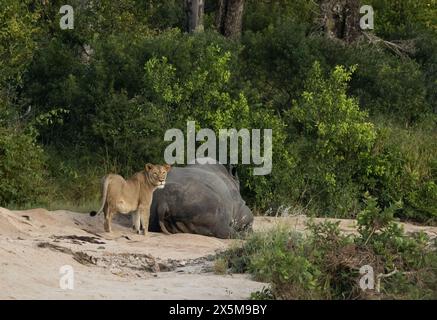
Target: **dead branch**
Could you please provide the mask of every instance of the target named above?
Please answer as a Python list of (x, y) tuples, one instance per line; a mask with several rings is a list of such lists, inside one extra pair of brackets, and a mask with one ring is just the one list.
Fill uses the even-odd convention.
[(404, 58), (410, 55), (415, 53), (415, 39), (404, 40), (400, 40), (388, 41), (381, 38), (371, 33), (366, 32), (362, 32), (362, 33), (372, 45), (381, 45), (387, 48), (399, 56)]

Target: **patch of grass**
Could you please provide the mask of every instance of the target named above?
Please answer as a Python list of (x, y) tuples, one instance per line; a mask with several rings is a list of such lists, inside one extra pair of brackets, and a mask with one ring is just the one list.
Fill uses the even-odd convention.
[(253, 300), (274, 300), (274, 295), (271, 289), (267, 287), (262, 288), (264, 289), (255, 292), (251, 294), (250, 299)]
[(227, 274), (228, 270), (228, 265), (227, 261), (223, 258), (219, 258), (214, 261), (214, 273), (222, 275)]
[(426, 125), (406, 129), (399, 126), (382, 123), (379, 129), (380, 133), (379, 146), (374, 151), (379, 154), (378, 166), (383, 169), (379, 175), (369, 180), (368, 190), (374, 195), (378, 195), (379, 203), (383, 206), (388, 206), (395, 201), (402, 200), (404, 207), (395, 214), (405, 220), (410, 220), (432, 225), (437, 223), (437, 130), (426, 128)]
[[(412, 236), (406, 235), (403, 230), (393, 219), (393, 213), (401, 207), (398, 203), (389, 208), (380, 209), (375, 198), (367, 196), (365, 209), (358, 214), (358, 235), (345, 235), (340, 232), (339, 223), (320, 223), (308, 222), (308, 232), (304, 235), (283, 227), (266, 232), (252, 234), (242, 245), (232, 247), (222, 255), (231, 271), (241, 273), (248, 272), (257, 280), (270, 283), (270, 287), (258, 292), (253, 293), (252, 298), (257, 299), (426, 299), (437, 299), (437, 240), (432, 241), (423, 232)], [(360, 286), (360, 279), (364, 276), (359, 271), (365, 265), (371, 266), (375, 285), (372, 289), (363, 290)], [(379, 282), (380, 287), (375, 286)]]
[(55, 200), (56, 201), (44, 203), (39, 202), (37, 203), (27, 203), (23, 205), (12, 204), (8, 206), (8, 210), (26, 210), (38, 208), (43, 208), (49, 211), (64, 210), (75, 212), (84, 213), (88, 213), (91, 211), (95, 210), (101, 206), (100, 202), (95, 201), (75, 202)]
[(47, 207), (47, 210), (53, 211), (58, 210), (64, 210), (83, 213), (88, 213), (99, 208), (101, 204), (100, 201), (86, 200), (85, 201), (79, 202), (57, 201), (49, 203)]

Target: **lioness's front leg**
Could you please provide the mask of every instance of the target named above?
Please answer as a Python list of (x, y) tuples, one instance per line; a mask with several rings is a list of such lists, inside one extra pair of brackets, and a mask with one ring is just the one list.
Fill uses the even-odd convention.
[(144, 231), (144, 235), (147, 235), (148, 231), (149, 222), (150, 214), (150, 205), (146, 206), (142, 206), (138, 208), (138, 214), (140, 217), (140, 221)]
[(136, 212), (134, 212), (132, 216), (133, 222), (133, 227), (136, 233), (139, 234), (140, 234), (140, 229), (141, 225), (140, 214), (137, 210)]

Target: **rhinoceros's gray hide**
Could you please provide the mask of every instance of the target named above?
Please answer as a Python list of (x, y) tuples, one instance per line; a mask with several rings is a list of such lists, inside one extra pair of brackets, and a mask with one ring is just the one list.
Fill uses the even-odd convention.
[(154, 193), (150, 213), (149, 231), (157, 232), (161, 231), (171, 233), (192, 233), (221, 238), (229, 238), (241, 231), (251, 230), (253, 219), (252, 213), (240, 195), (238, 182), (231, 176), (222, 164), (194, 164), (181, 168), (175, 167), (169, 172), (164, 189), (157, 189)]

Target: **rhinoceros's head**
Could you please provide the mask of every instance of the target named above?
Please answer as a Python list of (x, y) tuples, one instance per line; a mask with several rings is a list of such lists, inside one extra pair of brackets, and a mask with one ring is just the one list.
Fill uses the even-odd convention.
[(240, 208), (240, 209), (237, 214), (238, 219), (239, 231), (251, 231), (254, 218), (252, 213), (248, 206), (247, 208), (246, 203), (243, 203)]
[[(253, 218), (253, 214), (240, 195), (239, 196), (236, 205), (233, 207), (235, 208), (233, 213), (232, 226), (235, 232), (239, 232), (244, 231), (248, 231), (252, 229)], [(238, 195), (240, 192), (240, 183), (236, 167), (229, 165), (228, 172), (232, 179), (234, 187), (237, 189)]]

